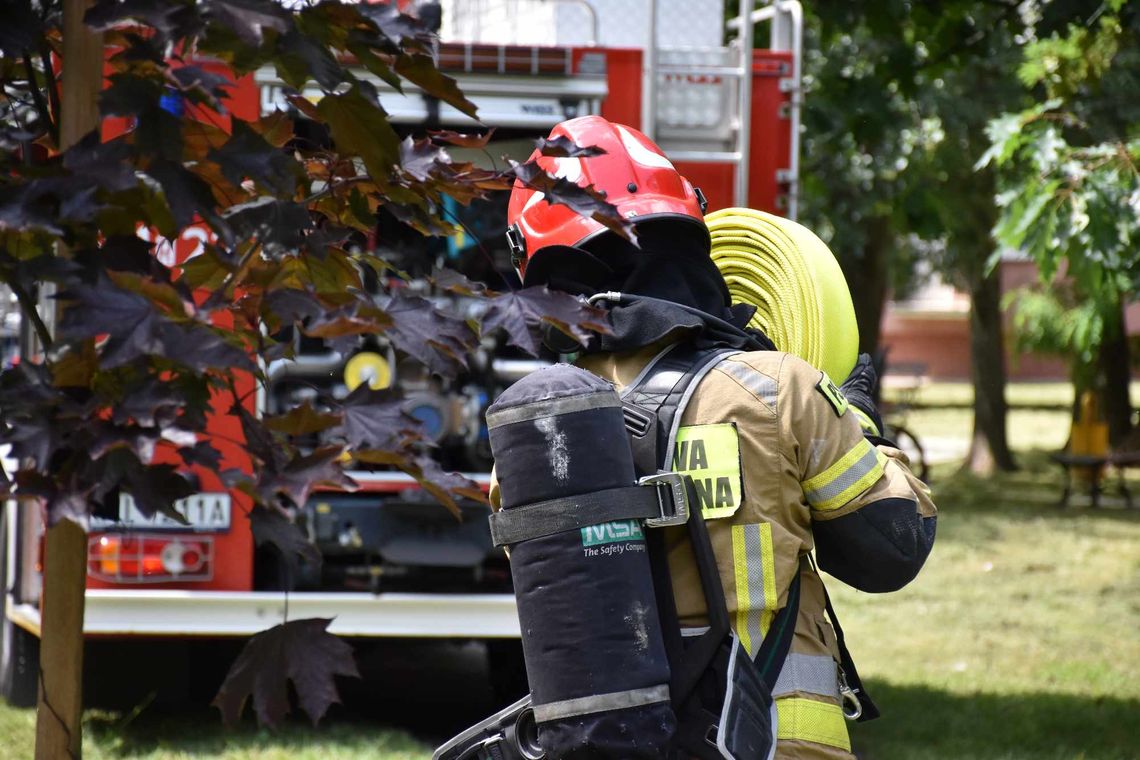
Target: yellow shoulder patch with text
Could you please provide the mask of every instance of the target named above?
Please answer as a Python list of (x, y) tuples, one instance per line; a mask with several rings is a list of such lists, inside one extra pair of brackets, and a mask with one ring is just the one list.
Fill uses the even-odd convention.
[(707, 519), (717, 519), (732, 516), (739, 508), (743, 495), (738, 432), (731, 422), (705, 425), (686, 426), (679, 428), (674, 448), (673, 471), (692, 477), (703, 517)]
[(841, 391), (828, 376), (826, 372), (821, 372), (821, 377), (816, 386), (819, 391), (831, 405), (839, 417), (843, 417), (849, 406), (849, 402)]

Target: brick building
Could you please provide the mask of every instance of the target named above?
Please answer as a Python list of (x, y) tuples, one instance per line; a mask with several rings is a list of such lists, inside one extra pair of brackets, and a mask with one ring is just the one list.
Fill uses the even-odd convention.
[[(935, 279), (906, 300), (890, 302), (885, 310), (882, 327), (882, 345), (887, 349), (889, 365), (895, 373), (926, 375), (932, 379), (949, 380), (968, 380), (970, 376), (969, 323), (969, 297), (965, 294)], [(1066, 380), (1070, 377), (1065, 363), (1058, 358), (1032, 354), (1014, 355), (1011, 347), (1007, 367), (1010, 381)], [(1037, 276), (1035, 265), (1029, 261), (1009, 259), (1002, 262), (1002, 293), (1036, 282)], [(1131, 336), (1140, 336), (1140, 303), (1133, 303), (1126, 312), (1127, 329)]]

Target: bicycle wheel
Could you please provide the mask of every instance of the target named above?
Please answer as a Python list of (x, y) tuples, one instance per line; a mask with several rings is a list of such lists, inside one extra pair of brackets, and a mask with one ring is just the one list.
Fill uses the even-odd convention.
[(893, 441), (898, 448), (905, 453), (910, 461), (911, 471), (923, 482), (929, 482), (929, 468), (922, 445), (917, 437), (904, 426), (887, 424), (887, 439)]

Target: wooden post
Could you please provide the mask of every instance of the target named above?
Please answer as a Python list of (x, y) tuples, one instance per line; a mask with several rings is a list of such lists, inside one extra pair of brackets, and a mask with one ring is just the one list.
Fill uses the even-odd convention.
[[(82, 752), (82, 714), (83, 630), (86, 578), (87, 536), (83, 528), (67, 519), (47, 530), (45, 547), (41, 617), (40, 679), (37, 716), (35, 759), (39, 760), (80, 759)], [(103, 54), (102, 34), (93, 32), (84, 25), (83, 17), (92, 0), (63, 0), (63, 24), (60, 121), (61, 150), (65, 150), (99, 125), (98, 96), (102, 86)]]
[(87, 533), (71, 520), (64, 520), (47, 531), (45, 551), (44, 586), (41, 602), (42, 638), (40, 650), (40, 679), (37, 714), (35, 759), (39, 760), (80, 759), (82, 751), (81, 717), (82, 713), (83, 628), (86, 576)]

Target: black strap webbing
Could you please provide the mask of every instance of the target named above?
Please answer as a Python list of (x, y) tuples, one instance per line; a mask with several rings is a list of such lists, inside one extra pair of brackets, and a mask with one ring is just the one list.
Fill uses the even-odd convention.
[(844, 635), (829, 596), (824, 587), (825, 608), (835, 633), (841, 660), (840, 664), (847, 683), (860, 703), (862, 711), (856, 722), (865, 722), (880, 717), (880, 712), (865, 689), (856, 669), (854, 662), (846, 645)]
[(662, 516), (662, 499), (667, 490), (648, 486), (631, 485), (532, 503), (492, 513), (489, 518), (492, 539), (496, 546), (502, 546), (573, 530), (588, 526), (619, 520), (656, 518)]
[[(731, 631), (726, 602), (714, 551), (705, 521), (699, 513), (692, 513), (686, 524), (690, 544), (706, 604), (709, 626), (709, 630), (685, 643), (681, 660), (669, 662), (672, 673), (670, 687), (674, 708), (679, 710), (693, 693), (698, 683), (721, 651), (721, 646)], [(680, 621), (674, 604), (659, 612), (663, 627), (680, 631)], [(672, 598), (673, 588), (666, 560), (664, 577), (655, 575), (654, 584), (664, 586)], [(691, 478), (686, 478), (691, 501), (697, 503)], [(651, 553), (655, 546), (649, 545)]]
[[(654, 592), (659, 618), (663, 621), (675, 621), (679, 620), (668, 564), (668, 555), (665, 530), (651, 530), (646, 533), (647, 552), (653, 579)], [(671, 668), (681, 661), (684, 653), (684, 646), (679, 625), (662, 625), (662, 635), (667, 657)], [(675, 678), (671, 684), (671, 697), (675, 703), (677, 701)]]
[[(674, 601), (663, 536), (652, 535), (648, 546), (659, 610), (672, 672), (670, 688), (673, 703), (681, 720), (677, 743), (693, 757), (720, 759), (720, 754), (705, 741), (720, 715), (708, 712), (707, 707), (691, 701), (698, 682), (724, 651), (722, 646), (730, 629), (720, 576), (707, 528), (698, 510), (688, 520), (688, 534), (708, 610), (710, 629), (695, 640), (679, 644), (679, 620)], [(668, 454), (675, 426), (696, 384), (712, 366), (733, 352), (693, 350), (689, 347), (675, 347), (659, 356), (622, 394), (624, 415), (639, 475), (670, 466)], [(754, 659), (760, 675), (770, 691), (774, 689), (794, 638), (800, 599), (800, 572), (796, 573), (790, 586), (785, 606), (776, 614)], [(691, 503), (700, 503), (692, 497), (692, 483), (689, 479)]]
[(775, 614), (759, 649), (753, 659), (756, 664), (762, 679), (771, 692), (775, 690), (775, 686), (787, 657), (794, 636), (799, 607), (801, 578), (801, 573), (797, 571), (793, 580), (789, 587), (787, 601), (784, 607)]
[(650, 474), (660, 469), (672, 469), (671, 457), (674, 437), (683, 408), (704, 375), (722, 359), (738, 352), (727, 348), (697, 349), (688, 345), (676, 344), (659, 353), (634, 381), (621, 391), (626, 426), (630, 436), (635, 465), (640, 474)]

